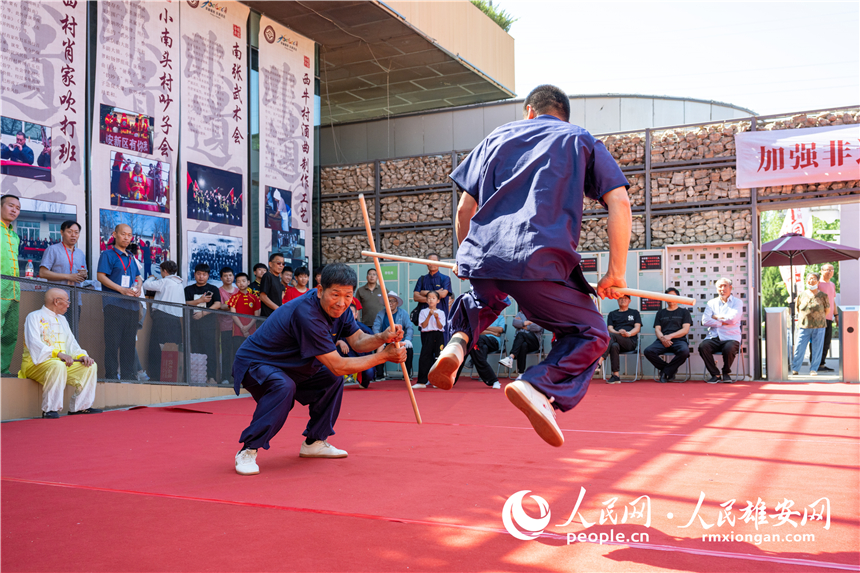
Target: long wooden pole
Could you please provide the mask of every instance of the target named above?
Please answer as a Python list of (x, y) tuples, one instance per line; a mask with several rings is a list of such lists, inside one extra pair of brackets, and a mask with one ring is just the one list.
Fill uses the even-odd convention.
[[(665, 293), (655, 292), (629, 288), (614, 288), (615, 291), (625, 295), (677, 303), (691, 306), (695, 304), (695, 299), (687, 297), (678, 296)], [(373, 251), (361, 251), (362, 256), (370, 257), (377, 261), (381, 258), (397, 261), (426, 265), (432, 265), (444, 268), (453, 269), (457, 266), (453, 263), (424, 259), (381, 253)], [(595, 289), (597, 284), (590, 283)]]
[[(378, 258), (374, 257), (374, 261), (380, 287), (383, 293), (383, 299), (389, 323), (393, 327), (394, 324), (393, 317), (385, 286), (382, 272)], [(422, 424), (422, 420), (411, 384), (411, 380), (405, 363), (401, 363), (402, 371), (416, 420), (417, 424)], [(375, 252), (375, 246), (366, 203), (363, 194), (359, 194), (359, 200), (363, 216), (370, 248)], [(401, 347), (398, 341), (396, 348)]]

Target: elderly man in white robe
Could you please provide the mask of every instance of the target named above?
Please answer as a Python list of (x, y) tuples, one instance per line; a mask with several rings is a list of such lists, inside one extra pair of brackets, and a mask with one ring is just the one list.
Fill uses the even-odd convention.
[(71, 331), (64, 315), (70, 304), (68, 293), (60, 289), (52, 288), (45, 293), (44, 307), (27, 315), (25, 326), (25, 344), (19, 378), (31, 378), (43, 385), (42, 418), (58, 418), (63, 407), (64, 389), (67, 384), (75, 387), (75, 392), (70, 400), (69, 414), (86, 414), (101, 413), (100, 409), (92, 407), (95, 396), (97, 377), (97, 368), (95, 363), (79, 345)]

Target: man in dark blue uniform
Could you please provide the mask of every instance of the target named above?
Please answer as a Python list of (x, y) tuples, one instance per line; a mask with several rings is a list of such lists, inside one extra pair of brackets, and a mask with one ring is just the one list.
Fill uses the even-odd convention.
[[(235, 456), (236, 472), (245, 476), (259, 473), (256, 457), (258, 448), (268, 449), (270, 440), (282, 427), (295, 401), (309, 406), (310, 419), (303, 434), (306, 438), (300, 449), (300, 457), (343, 458), (348, 454), (328, 443), (326, 438), (335, 433), (333, 427), (339, 414), (345, 375), (366, 370), (386, 361), (401, 363), (406, 360), (406, 349), (390, 343), (402, 340), (403, 330), (398, 324), (376, 335), (367, 335), (358, 328), (352, 313), (348, 311), (357, 283), (356, 273), (346, 265), (338, 263), (326, 266), (315, 294), (299, 297), (279, 307), (237, 351), (233, 368), (236, 394), (240, 393), (240, 385), (250, 392), (257, 404), (250, 426), (243, 431), (239, 441), (245, 445)], [(357, 353), (371, 352), (384, 344), (389, 344), (382, 352), (354, 358), (344, 357), (338, 353), (335, 341), (344, 338)]]
[[(439, 267), (434, 265), (428, 265), (428, 274), (420, 276), (414, 288), (413, 300), (419, 303), (417, 308), (420, 311), (428, 307), (426, 297), (428, 292), (432, 291), (436, 292), (439, 297), (438, 307), (444, 314), (447, 320), (449, 313), (449, 304), (452, 288), (451, 281), (449, 277), (439, 272)], [(439, 256), (435, 253), (431, 253), (426, 256), (427, 260), (440, 261)]]
[(472, 291), (457, 298), (447, 326), (451, 339), (429, 374), (430, 383), (443, 389), (451, 388), (459, 366), (480, 335), (507, 306), (506, 295), (514, 296), (527, 319), (556, 334), (557, 340), (547, 358), (505, 388), (506, 397), (526, 415), (540, 437), (553, 446), (561, 446), (565, 440), (555, 420), (554, 408), (567, 412), (582, 399), (609, 338), (606, 325), (590, 297), (595, 292), (583, 277), (576, 248), (579, 243), (584, 196), (598, 201), (608, 209), (609, 263), (606, 275), (599, 281), (596, 295), (615, 299), (620, 296), (612, 287), (626, 287), (625, 270), (632, 223), (626, 178), (603, 144), (581, 128), (569, 123), (569, 97), (557, 87), (545, 85), (535, 88), (524, 101), (524, 120), (500, 126), (475, 148), (450, 176), (463, 191), (457, 213), (457, 276), (470, 279)]

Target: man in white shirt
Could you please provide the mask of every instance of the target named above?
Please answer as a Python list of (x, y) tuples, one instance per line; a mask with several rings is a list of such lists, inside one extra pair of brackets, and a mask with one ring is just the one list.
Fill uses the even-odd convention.
[(78, 344), (69, 327), (64, 314), (70, 305), (69, 296), (63, 289), (51, 288), (45, 294), (44, 307), (27, 315), (25, 326), (25, 344), (19, 378), (30, 378), (43, 385), (42, 418), (58, 418), (63, 405), (63, 397), (66, 384), (75, 386), (76, 390), (70, 401), (69, 414), (82, 414), (101, 413), (100, 409), (92, 408), (95, 396), (97, 376), (97, 365)]
[[(703, 341), (699, 344), (698, 351), (711, 377), (707, 382), (712, 384), (721, 383), (732, 383), (731, 372), (731, 367), (742, 345), (741, 324), (743, 313), (743, 301), (731, 295), (732, 289), (732, 280), (727, 278), (721, 278), (715, 283), (719, 296), (708, 302), (702, 318), (702, 325), (708, 327), (708, 333)], [(722, 375), (716, 365), (712, 354), (722, 352), (723, 356), (723, 364)]]

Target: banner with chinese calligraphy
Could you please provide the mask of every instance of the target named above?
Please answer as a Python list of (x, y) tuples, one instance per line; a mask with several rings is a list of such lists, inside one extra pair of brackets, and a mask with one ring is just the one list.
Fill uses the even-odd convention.
[[(87, 46), (87, 19), (86, 2), (79, 0), (66, 0), (54, 2), (19, 1), (3, 3), (0, 36), (3, 48), (0, 57), (0, 157), (0, 191), (22, 198), (22, 214), (34, 209), (78, 220), (83, 233), (87, 233), (85, 213), (84, 135)], [(31, 221), (31, 225), (23, 235), (27, 243), (44, 244), (57, 241), (60, 223), (49, 225)]]
[(259, 53), (260, 133), (260, 212), (265, 223), (260, 233), (260, 260), (267, 260), (269, 254), (275, 251), (283, 253), (291, 266), (308, 265), (307, 257), (311, 250), (311, 204), (313, 177), (314, 122), (314, 42), (263, 16), (260, 23)]
[[(241, 261), (241, 270), (248, 270), (247, 251), (243, 248), (248, 222), (246, 218), (248, 135), (247, 80), (248, 61), (246, 32), (249, 8), (236, 1), (191, 1), (181, 2), (182, 27), (181, 32), (182, 59), (181, 106), (182, 111), (180, 179), (184, 187), (182, 197), (184, 247), (182, 266), (190, 268), (195, 259), (194, 253), (206, 249), (213, 252), (228, 249), (232, 261)], [(211, 241), (205, 245), (191, 244), (192, 238), (215, 235), (236, 238), (226, 245)], [(212, 278), (217, 281), (219, 268), (212, 268)]]
[[(786, 215), (778, 235), (782, 236), (788, 233), (796, 233), (808, 238), (812, 238), (813, 226), (811, 210), (807, 208), (800, 209), (790, 209), (786, 211)], [(804, 290), (804, 278), (805, 265), (799, 264), (793, 265), (795, 290), (794, 292), (798, 294)], [(792, 292), (791, 283), (791, 266), (780, 266), (779, 269), (783, 281), (790, 296)]]
[[(92, 201), (94, 213), (100, 213), (99, 223), (101, 227), (113, 221), (128, 222), (139, 241), (144, 260), (155, 252), (160, 255), (151, 261), (158, 263), (171, 257), (176, 225), (176, 169), (178, 144), (180, 44), (179, 39), (179, 2), (142, 2), (131, 0), (109, 0), (98, 2), (96, 70), (93, 109), (92, 154)], [(106, 245), (94, 232), (91, 238), (94, 254)], [(145, 231), (154, 225), (162, 231), (148, 235)], [(111, 211), (126, 212), (129, 216), (107, 216)], [(109, 236), (111, 229), (103, 228), (100, 234)], [(155, 225), (151, 219), (164, 218)]]
[(817, 128), (748, 132), (735, 134), (737, 154), (737, 188), (746, 188), (791, 185), (839, 181), (848, 181), (860, 179), (860, 125), (844, 125)]

